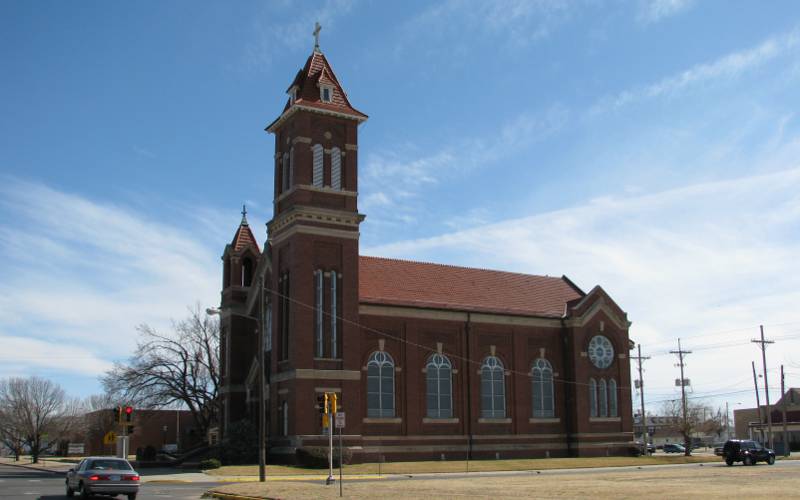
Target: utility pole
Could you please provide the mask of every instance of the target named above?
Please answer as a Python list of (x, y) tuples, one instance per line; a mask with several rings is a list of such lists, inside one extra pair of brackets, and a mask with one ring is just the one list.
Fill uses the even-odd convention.
[(682, 350), (679, 337), (678, 342), (678, 351), (670, 351), (670, 353), (679, 355), (679, 359), (680, 375), (681, 375), (680, 382), (682, 397), (683, 419), (683, 427), (685, 431), (684, 435), (685, 447), (685, 455), (689, 457), (691, 449), (690, 437), (688, 431), (687, 404), (685, 391), (686, 381), (684, 377), (684, 364), (683, 359), (684, 355), (691, 354), (691, 351), (686, 351)]
[(762, 324), (760, 327), (760, 340), (754, 339), (751, 342), (759, 344), (762, 352), (762, 358), (764, 379), (764, 383), (766, 403), (767, 422), (768, 428), (769, 448), (774, 449), (774, 443), (772, 429), (772, 420), (770, 403), (768, 381), (766, 358), (766, 348), (767, 344), (772, 344), (774, 341), (765, 340), (764, 335), (764, 329)]
[(787, 425), (786, 405), (785, 382), (784, 367), (785, 366), (781, 365), (781, 396), (783, 435), (782, 439), (783, 441), (783, 453), (785, 457), (788, 457), (790, 454), (788, 438)]
[(642, 361), (650, 359), (650, 356), (643, 357), (641, 353), (641, 344), (638, 344), (638, 356), (631, 357), (638, 361), (639, 383), (641, 409), (642, 440), (642, 456), (646, 456), (649, 452), (647, 447), (649, 439), (647, 429), (647, 425), (645, 411), (643, 374), (642, 365)]
[(266, 478), (266, 414), (265, 399), (266, 395), (265, 368), (265, 325), (263, 310), (264, 293), (263, 273), (258, 278), (258, 300), (259, 304), (257, 322), (256, 321), (259, 340), (259, 352), (258, 356), (259, 362), (259, 389), (258, 393), (259, 397), (259, 424), (258, 428), (259, 432), (259, 482), (265, 482)]
[(756, 373), (754, 363), (755, 362), (751, 362), (752, 366), (753, 376), (757, 405), (758, 417), (759, 429), (758, 429), (761, 436), (761, 441), (763, 444), (764, 440), (762, 422), (762, 418), (760, 402)]
[(729, 411), (728, 402), (726, 401), (725, 427), (726, 427), (726, 440), (730, 440), (731, 438), (730, 434), (729, 419)]

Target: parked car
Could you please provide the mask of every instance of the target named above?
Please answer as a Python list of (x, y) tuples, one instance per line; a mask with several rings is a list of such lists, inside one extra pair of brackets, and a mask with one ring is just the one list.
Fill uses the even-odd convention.
[(73, 497), (75, 493), (79, 493), (83, 499), (95, 494), (112, 495), (126, 495), (129, 500), (135, 500), (140, 486), (140, 477), (127, 460), (113, 457), (86, 457), (74, 468), (69, 469), (66, 478), (66, 497)]
[(672, 443), (668, 443), (663, 445), (663, 451), (666, 453), (685, 453), (685, 449), (683, 445)]
[[(652, 443), (648, 443), (647, 446), (647, 454), (651, 454), (655, 453), (656, 449), (656, 448)], [(641, 441), (637, 441), (633, 443), (640, 451), (642, 448), (642, 443)]]
[(723, 456), (727, 465), (732, 466), (734, 462), (741, 462), (745, 465), (753, 465), (762, 460), (772, 466), (775, 461), (775, 454), (773, 450), (763, 447), (761, 444), (751, 440), (728, 440), (723, 447)]

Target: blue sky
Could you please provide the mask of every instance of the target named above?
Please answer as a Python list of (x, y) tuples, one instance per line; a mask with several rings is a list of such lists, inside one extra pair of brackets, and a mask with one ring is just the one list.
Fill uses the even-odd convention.
[(287, 86), (312, 50), (314, 21), (322, 23), (321, 45), (355, 106), (370, 116), (360, 134), (360, 209), (366, 214), (361, 243), (362, 253), (570, 277), (586, 290), (599, 283), (630, 313), (632, 338), (643, 344), (651, 406), (676, 394), (673, 348), (679, 335), (693, 352), (686, 362), (695, 397), (714, 395), (713, 402), (752, 403), (749, 363), (761, 357), (751, 340), (762, 323), (776, 344), (769, 348), (770, 386), (778, 387), (777, 366), (787, 364), (787, 384), (800, 387), (800, 115), (800, 10), (795, 3), (673, 0), (609, 1), (389, 2), (343, 0), (310, 2), (4, 2), (0, 4), (0, 298), (0, 376), (38, 374), (57, 377), (77, 396), (100, 391), (95, 376), (132, 351), (138, 322), (166, 328), (192, 304), (217, 304), (221, 270), (219, 256), (238, 223), (242, 202), (261, 242), (271, 213), (273, 139), (262, 130), (282, 110)]

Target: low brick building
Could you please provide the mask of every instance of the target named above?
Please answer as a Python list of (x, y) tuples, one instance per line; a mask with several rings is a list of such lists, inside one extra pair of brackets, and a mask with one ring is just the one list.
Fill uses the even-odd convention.
[[(165, 445), (177, 445), (177, 450), (186, 450), (203, 442), (204, 436), (197, 434), (194, 429), (194, 422), (190, 412), (183, 410), (135, 410), (133, 414), (133, 431), (130, 435), (130, 451), (133, 455), (139, 448), (144, 449), (151, 445), (156, 450), (162, 450)], [(84, 443), (84, 455), (106, 455), (115, 453), (115, 445), (104, 444), (103, 438), (110, 430), (121, 435), (121, 428), (114, 422), (111, 410), (101, 410), (85, 414), (79, 431), (69, 440), (74, 443)]]
[[(778, 401), (771, 405), (771, 412), (773, 439), (776, 450), (783, 451), (784, 436), (783, 414), (784, 402), (786, 411), (786, 440), (790, 450), (800, 451), (800, 388), (790, 388)], [(734, 410), (735, 437), (742, 439), (754, 439), (766, 445), (769, 441), (768, 435), (769, 426), (767, 420), (767, 405), (761, 405), (759, 413), (759, 408), (748, 408)]]
[[(291, 460), (297, 448), (326, 444), (316, 406), (317, 396), (326, 391), (339, 393), (346, 416), (344, 441), (358, 460), (443, 459), (605, 455), (627, 453), (632, 433), (628, 322), (626, 314), (599, 285), (586, 292), (564, 276), (550, 277), (359, 255), (359, 227), (366, 217), (358, 211), (358, 126), (368, 117), (353, 107), (323, 53), (317, 46), (291, 84), (283, 111), (266, 129), (275, 136), (273, 218), (268, 223), (269, 240), (262, 251), (244, 216), (223, 256), (223, 285), (221, 303), (221, 352), (222, 438), (229, 423), (258, 417), (259, 370), (264, 370), (268, 382), (266, 423), (272, 459)], [(265, 348), (268, 361), (259, 367), (258, 351)]]

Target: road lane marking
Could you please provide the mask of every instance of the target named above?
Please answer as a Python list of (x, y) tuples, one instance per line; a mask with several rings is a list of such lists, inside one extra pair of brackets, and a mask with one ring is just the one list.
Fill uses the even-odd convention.
[(27, 481), (32, 482), (41, 482), (41, 480), (39, 479), (30, 479)]

